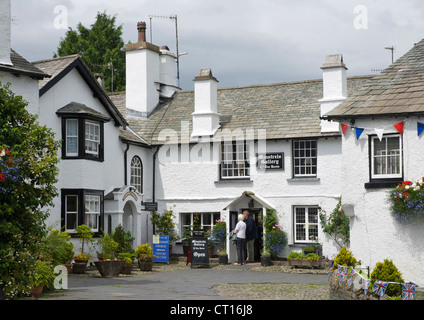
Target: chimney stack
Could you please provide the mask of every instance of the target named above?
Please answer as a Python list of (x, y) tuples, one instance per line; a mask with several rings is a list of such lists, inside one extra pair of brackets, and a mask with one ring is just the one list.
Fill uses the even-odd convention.
[(12, 65), (11, 58), (10, 60), (11, 52), (11, 4), (10, 0), (1, 0), (0, 3), (0, 64), (7, 65)]
[(146, 42), (146, 23), (144, 22), (139, 22), (137, 23), (138, 37), (138, 42)]
[(220, 119), (220, 115), (217, 111), (217, 87), (218, 81), (212, 74), (211, 69), (201, 69), (199, 75), (194, 79), (195, 85), (194, 91), (195, 95), (195, 109), (192, 115), (193, 119), (193, 126), (192, 137), (213, 136), (220, 127), (219, 121)]
[[(331, 111), (346, 99), (348, 94), (347, 91), (347, 78), (346, 74), (347, 68), (343, 61), (343, 55), (341, 54), (327, 55), (324, 63), (321, 68), (323, 73), (323, 99), (320, 100), (321, 106), (321, 116), (322, 116)], [(321, 132), (339, 132), (340, 130), (338, 122), (323, 120), (321, 122)]]

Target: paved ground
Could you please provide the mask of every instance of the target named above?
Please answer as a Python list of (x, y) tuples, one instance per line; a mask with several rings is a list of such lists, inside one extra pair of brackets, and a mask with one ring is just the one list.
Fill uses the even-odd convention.
[(209, 300), (238, 299), (323, 300), (328, 299), (328, 276), (323, 272), (319, 274), (309, 274), (286, 272), (280, 266), (273, 269), (261, 268), (258, 263), (239, 266), (230, 265), (226, 266), (217, 266), (213, 268), (191, 268), (181, 263), (161, 266), (155, 266), (153, 272), (144, 272), (134, 269), (133, 275), (121, 275), (116, 278), (102, 278), (96, 270), (88, 271), (83, 275), (70, 274), (68, 280), (68, 290), (62, 290), (44, 293), (41, 299), (58, 300)]

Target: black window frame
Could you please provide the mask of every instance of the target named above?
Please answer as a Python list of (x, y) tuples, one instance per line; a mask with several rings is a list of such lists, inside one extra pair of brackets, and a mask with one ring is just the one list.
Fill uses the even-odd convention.
[[(94, 116), (82, 115), (67, 115), (62, 117), (62, 159), (83, 159), (104, 162), (104, 120)], [(85, 151), (85, 126), (87, 121), (99, 124), (100, 128), (100, 139), (99, 150), (98, 155), (94, 155)], [(78, 120), (78, 155), (67, 155), (67, 120)]]
[(389, 133), (383, 135), (383, 139), (392, 136), (399, 136), (400, 146), (401, 172), (399, 177), (381, 178), (375, 178), (373, 171), (373, 155), (374, 157), (373, 150), (374, 150), (373, 146), (373, 142), (378, 136), (374, 134), (368, 136), (368, 149), (369, 171), (369, 182), (365, 183), (364, 187), (367, 189), (390, 188), (397, 186), (400, 183), (404, 181), (404, 148), (403, 135), (396, 133)]
[(100, 196), (100, 214), (98, 224), (98, 231), (94, 231), (94, 236), (98, 237), (102, 234), (102, 230), (104, 227), (104, 190), (84, 189), (61, 189), (61, 230), (69, 232), (72, 237), (76, 237), (76, 232), (70, 231), (66, 229), (65, 220), (66, 222), (66, 196), (76, 196), (78, 200), (77, 205), (77, 227), (85, 223), (85, 196)]

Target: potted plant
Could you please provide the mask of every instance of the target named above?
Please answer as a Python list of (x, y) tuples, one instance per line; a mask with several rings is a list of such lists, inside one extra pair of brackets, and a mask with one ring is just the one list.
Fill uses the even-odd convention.
[(124, 263), (121, 270), (121, 274), (125, 274), (130, 275), (132, 272), (133, 261), (135, 257), (135, 254), (133, 253), (120, 253), (117, 258), (124, 261)]
[(153, 257), (153, 251), (152, 247), (148, 244), (147, 243), (141, 245), (137, 247), (136, 252), (136, 256), (138, 260), (138, 264), (141, 271), (152, 271), (154, 255)]
[(124, 261), (116, 259), (116, 251), (118, 247), (118, 243), (113, 240), (112, 234), (105, 234), (98, 240), (98, 244), (101, 248), (101, 251), (97, 253), (99, 261), (94, 262), (96, 266), (102, 277), (108, 277), (106, 278), (114, 277), (118, 276), (121, 271)]
[(117, 252), (122, 253), (126, 253), (133, 252), (133, 243), (135, 239), (132, 235), (130, 231), (125, 231), (121, 224), (119, 224), (117, 228), (116, 227), (112, 235), (114, 242), (115, 240), (118, 244)]
[(50, 286), (54, 283), (55, 276), (52, 265), (50, 261), (41, 260), (37, 260), (36, 271), (34, 276), (34, 280), (33, 287), (30, 293), (33, 298), (40, 298), (42, 293), (45, 286)]
[(84, 253), (84, 249), (85, 245), (89, 243), (91, 240), (93, 236), (93, 231), (86, 225), (81, 225), (76, 228), (77, 236), (80, 239), (81, 243), (81, 249), (80, 253), (75, 256), (74, 257), (73, 272), (78, 274), (85, 273), (86, 268), (88, 260), (92, 257), (88, 253)]
[(264, 246), (261, 252), (261, 266), (263, 266), (267, 267), (272, 265), (271, 258), (271, 253), (269, 249), (265, 246)]
[(218, 250), (219, 264), (222, 265), (227, 265), (228, 263), (228, 255), (226, 250), (224, 249), (220, 249)]
[(192, 230), (191, 226), (189, 226), (185, 228), (182, 239), (183, 249), (184, 256), (186, 256), (187, 258), (188, 252), (190, 238), (192, 237)]
[(174, 214), (172, 210), (164, 210), (164, 214), (160, 214), (157, 212), (153, 212), (151, 216), (151, 221), (155, 228), (155, 235), (169, 236), (169, 255), (172, 251), (172, 244), (177, 238), (175, 233)]
[(216, 241), (219, 245), (218, 253), (219, 255), (219, 264), (228, 264), (228, 255), (226, 249), (226, 238), (227, 234), (226, 229), (226, 223), (224, 218), (216, 220), (215, 226), (213, 227), (211, 235), (215, 242)]

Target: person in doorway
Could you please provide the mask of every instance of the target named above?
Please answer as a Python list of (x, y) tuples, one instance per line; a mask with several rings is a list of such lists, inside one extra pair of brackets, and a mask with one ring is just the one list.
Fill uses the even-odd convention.
[(247, 253), (246, 262), (250, 263), (254, 262), (254, 247), (255, 241), (258, 237), (257, 227), (255, 222), (253, 218), (248, 210), (243, 210), (243, 215), (245, 220), (246, 226), (246, 239)]
[(238, 218), (238, 222), (234, 230), (234, 232), (237, 236), (236, 244), (237, 256), (237, 263), (234, 264), (236, 265), (242, 265), (244, 261), (244, 257), (246, 238), (246, 225), (244, 221), (244, 216), (243, 214), (239, 214)]

